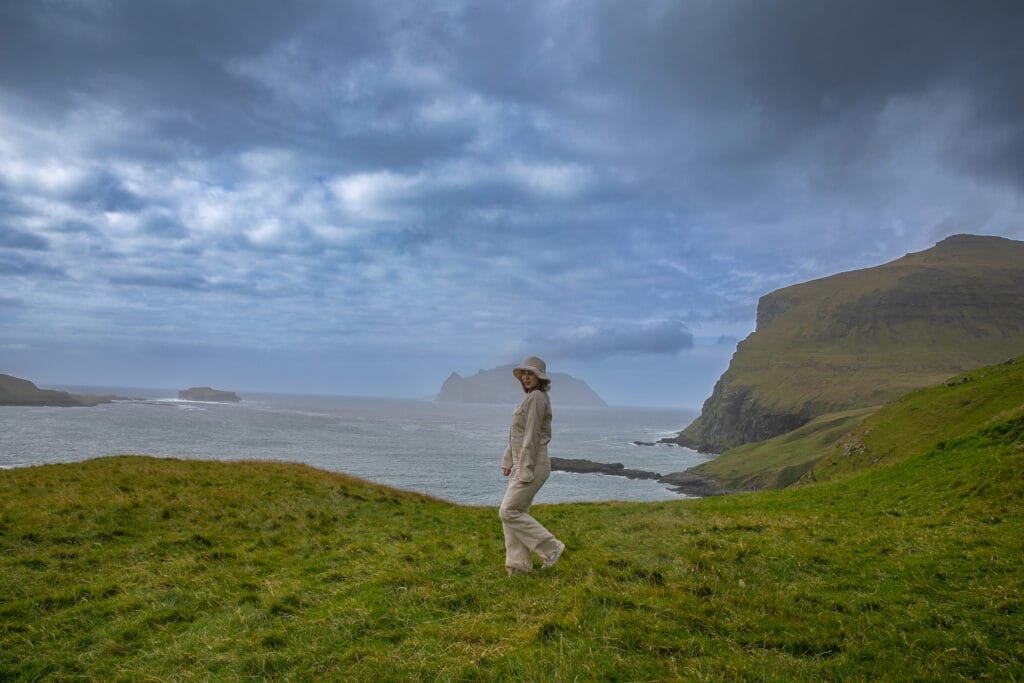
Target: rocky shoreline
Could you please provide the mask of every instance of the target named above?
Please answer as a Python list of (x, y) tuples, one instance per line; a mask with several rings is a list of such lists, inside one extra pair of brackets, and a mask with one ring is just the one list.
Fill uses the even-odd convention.
[(725, 486), (720, 482), (708, 476), (687, 470), (682, 472), (671, 473), (662, 477), (657, 481), (670, 485), (671, 490), (678, 493), (699, 497), (706, 497), (731, 494), (738, 492)]
[(573, 459), (554, 457), (550, 458), (552, 470), (588, 474), (601, 474), (626, 477), (632, 479), (654, 480), (669, 485), (672, 492), (698, 497), (704, 497), (729, 494), (734, 492), (712, 478), (688, 470), (664, 475), (649, 471), (625, 468), (622, 463), (601, 463), (583, 459)]

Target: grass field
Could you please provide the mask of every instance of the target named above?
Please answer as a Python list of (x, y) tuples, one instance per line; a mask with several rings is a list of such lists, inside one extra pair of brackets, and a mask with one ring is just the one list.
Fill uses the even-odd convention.
[[(176, 680), (250, 678), (376, 680), (1023, 680), (1024, 671), (1024, 407), (932, 444), (920, 443), (901, 457), (798, 489), (666, 503), (567, 504), (535, 507), (535, 514), (570, 546), (555, 569), (522, 577), (505, 577), (500, 526), (495, 509), (462, 507), (289, 463), (201, 462), (127, 456), (0, 472), (0, 680)], [(899, 402), (876, 412), (876, 434), (902, 423)]]

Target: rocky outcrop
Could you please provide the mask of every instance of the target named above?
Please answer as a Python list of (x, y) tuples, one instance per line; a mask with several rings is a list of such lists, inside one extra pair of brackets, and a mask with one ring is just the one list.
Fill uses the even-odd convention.
[[(513, 365), (504, 365), (488, 370), (481, 370), (471, 377), (464, 377), (455, 371), (447, 378), (435, 400), (445, 402), (515, 404), (522, 400), (523, 392), (518, 382), (512, 375)], [(606, 407), (607, 405), (584, 381), (564, 373), (550, 373), (552, 402), (561, 405), (589, 407)]]
[(179, 391), (178, 398), (182, 400), (210, 402), (238, 402), (242, 400), (232, 391), (219, 390), (203, 386), (205, 387), (193, 387), (185, 390)]
[(659, 480), (662, 475), (648, 471), (625, 468), (622, 463), (601, 463), (583, 459), (572, 459), (551, 457), (550, 461), (552, 470), (576, 473), (601, 474), (626, 477), (632, 479), (646, 479)]
[(103, 395), (78, 395), (63, 391), (39, 389), (35, 384), (27, 380), (4, 374), (0, 374), (0, 405), (72, 407), (87, 407), (111, 402), (116, 397)]
[(653, 472), (626, 468), (620, 463), (601, 463), (583, 459), (573, 459), (550, 457), (552, 470), (563, 471), (572, 473), (597, 474), (626, 477), (632, 479), (654, 480), (669, 485), (670, 489), (677, 493), (698, 497), (722, 495), (735, 492), (711, 477), (696, 473), (691, 470), (663, 475)]
[(699, 417), (676, 437), (664, 440), (708, 453), (719, 453), (738, 445), (762, 440), (793, 430), (824, 413), (877, 405), (915, 389), (930, 386), (969, 369), (1001, 361), (1024, 350), (1024, 243), (999, 237), (956, 235), (940, 242), (934, 247), (877, 267), (844, 273), (771, 292), (759, 300), (756, 331), (738, 345), (729, 367), (716, 384)]
[(759, 403), (751, 387), (736, 386), (723, 377), (716, 383), (710, 398), (705, 401), (701, 414), (686, 430), (675, 437), (664, 438), (659, 442), (683, 446), (704, 453), (718, 453), (741, 444), (759, 441), (796, 429), (810, 421), (812, 416), (796, 413), (788, 413), (772, 411)]
[(723, 495), (737, 492), (710, 477), (692, 472), (688, 470), (683, 472), (669, 474), (660, 478), (659, 482), (669, 484), (673, 491), (679, 493), (697, 497), (703, 497)]

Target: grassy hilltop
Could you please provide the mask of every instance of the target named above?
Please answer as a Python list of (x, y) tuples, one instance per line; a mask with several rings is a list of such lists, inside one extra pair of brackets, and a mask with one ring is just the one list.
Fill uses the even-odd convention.
[(562, 561), (549, 572), (511, 579), (504, 575), (501, 533), (495, 509), (462, 507), (298, 465), (278, 463), (226, 463), (123, 457), (0, 472), (0, 680), (258, 678), (373, 680), (733, 680), (1022, 680), (1024, 669), (1024, 401), (997, 409), (965, 409), (951, 434), (949, 411), (959, 402), (991, 405), (998, 382), (1024, 362), (975, 372), (973, 380), (942, 385), (888, 405), (868, 418), (872, 428), (838, 458), (853, 465), (821, 465), (829, 480), (788, 490), (665, 503), (539, 505), (534, 512), (570, 545)]
[(1024, 349), (1024, 242), (997, 237), (953, 235), (935, 246), (880, 266), (843, 273), (777, 290), (761, 298), (758, 305), (756, 331), (741, 343), (698, 418), (680, 434), (679, 442), (706, 452), (721, 453), (733, 447), (765, 440), (795, 429), (824, 414), (876, 406), (912, 390), (936, 384), (951, 375), (1019, 355)]

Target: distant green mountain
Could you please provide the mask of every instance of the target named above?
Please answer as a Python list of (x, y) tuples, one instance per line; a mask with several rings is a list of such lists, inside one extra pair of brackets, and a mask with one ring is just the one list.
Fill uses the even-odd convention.
[(5, 374), (0, 374), (0, 405), (75, 407), (92, 406), (103, 403), (108, 403), (114, 398), (111, 396), (76, 395), (64, 391), (40, 389), (30, 381)]
[(739, 445), (761, 441), (796, 429), (824, 414), (878, 405), (913, 390), (939, 383), (951, 375), (1024, 353), (1024, 243), (999, 237), (955, 235), (940, 242), (934, 247), (880, 266), (845, 273), (781, 289), (762, 297), (758, 305), (756, 331), (738, 345), (729, 367), (716, 384), (699, 417), (673, 441), (705, 452), (720, 453)]

